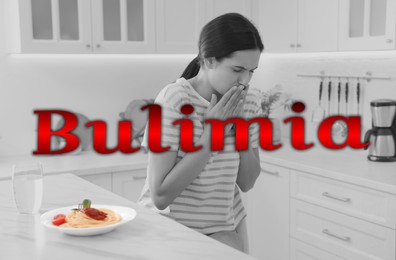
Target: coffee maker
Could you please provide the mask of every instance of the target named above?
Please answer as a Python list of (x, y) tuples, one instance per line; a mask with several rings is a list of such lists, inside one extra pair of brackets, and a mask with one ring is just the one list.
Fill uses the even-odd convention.
[(369, 149), (368, 159), (372, 161), (389, 162), (396, 161), (396, 100), (382, 99), (374, 100), (370, 103), (371, 107), (372, 121), (372, 129), (368, 130), (365, 135), (364, 142), (370, 141), (369, 146), (366, 146), (365, 149)]

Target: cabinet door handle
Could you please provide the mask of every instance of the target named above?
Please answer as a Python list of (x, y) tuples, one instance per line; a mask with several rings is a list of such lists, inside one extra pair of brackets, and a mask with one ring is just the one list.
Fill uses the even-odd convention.
[(323, 192), (322, 195), (329, 198), (337, 200), (344, 202), (349, 202), (352, 200), (349, 198), (341, 197), (334, 195), (331, 194), (327, 192)]
[(100, 44), (96, 44), (96, 48), (100, 48), (102, 46)]
[(299, 48), (303, 45), (300, 44), (297, 44), (296, 47)]
[(290, 44), (290, 47), (293, 48), (295, 47), (295, 44)]
[(91, 45), (90, 44), (86, 44), (86, 48), (91, 48)]
[(342, 236), (332, 233), (327, 229), (323, 229), (322, 232), (327, 235), (331, 236), (344, 241), (350, 241), (351, 239), (351, 238), (346, 236)]
[(279, 174), (279, 172), (275, 171), (264, 170), (262, 167), (261, 170), (262, 171), (265, 173), (272, 175), (278, 176)]
[(392, 43), (394, 41), (391, 39), (386, 39), (386, 43)]
[(135, 180), (141, 180), (146, 179), (146, 175), (142, 175), (140, 176), (132, 176), (132, 179)]

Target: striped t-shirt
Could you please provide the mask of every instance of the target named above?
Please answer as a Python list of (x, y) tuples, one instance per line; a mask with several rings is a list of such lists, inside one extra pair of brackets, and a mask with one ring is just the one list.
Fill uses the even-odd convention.
[[(152, 201), (147, 177), (140, 199), (139, 203), (155, 210), (191, 228), (204, 234), (208, 234), (216, 232), (234, 230), (242, 219), (246, 216), (239, 189), (236, 182), (239, 165), (239, 153), (235, 149), (235, 133), (233, 127), (224, 137), (224, 147), (222, 151), (213, 152), (204, 169), (166, 209), (161, 211), (156, 208)], [(155, 103), (162, 106), (162, 146), (171, 146), (170, 151), (177, 152), (176, 164), (187, 154), (179, 148), (179, 125), (171, 125), (177, 119), (188, 118), (194, 122), (194, 142), (198, 140), (203, 133), (204, 125), (204, 113), (210, 103), (197, 93), (187, 80), (180, 78), (175, 82), (165, 87), (156, 98)], [(255, 90), (249, 90), (244, 106), (244, 112), (245, 118), (257, 117), (260, 107)], [(258, 124), (250, 124), (249, 139), (251, 147), (258, 148)], [(186, 104), (191, 104), (194, 108), (194, 112), (187, 116), (180, 112), (180, 108)], [(142, 145), (147, 147), (147, 128)]]

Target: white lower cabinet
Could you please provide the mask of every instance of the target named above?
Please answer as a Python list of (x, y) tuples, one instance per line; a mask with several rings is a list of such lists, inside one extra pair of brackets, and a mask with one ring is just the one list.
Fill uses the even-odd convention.
[(291, 240), (290, 238), (290, 260), (347, 260), (347, 258), (336, 256), (330, 253), (317, 248), (305, 243), (298, 240), (292, 238)]
[(249, 247), (250, 255), (261, 260), (282, 260), (289, 259), (289, 169), (268, 164), (261, 163), (262, 171), (253, 189), (248, 192), (247, 211), (247, 220), (249, 239)]
[(317, 176), (310, 174), (292, 170), (291, 173), (291, 197), (317, 205), (341, 212), (345, 214), (365, 220), (374, 223), (395, 229), (396, 227), (396, 202), (395, 197), (387, 193), (369, 189), (355, 185), (349, 184), (334, 180)]
[(261, 163), (262, 171), (253, 190), (248, 193), (247, 200), (250, 254), (257, 259), (312, 260), (396, 260), (396, 255), (396, 195), (321, 176), (314, 173), (300, 171), (266, 163)]
[(105, 173), (99, 173), (97, 174), (93, 173), (88, 175), (80, 175), (80, 177), (103, 188), (121, 196), (132, 201), (136, 202), (139, 197), (144, 185), (146, 177), (146, 168), (142, 168), (140, 169), (132, 169), (128, 170), (116, 171)]
[(112, 174), (110, 173), (104, 173), (100, 174), (86, 175), (80, 176), (80, 177), (107, 190), (112, 190)]
[(291, 220), (290, 233), (292, 237), (308, 243), (314, 246), (331, 252), (338, 256), (342, 256), (349, 260), (395, 260), (395, 231), (389, 228), (384, 227), (352, 217), (330, 210), (297, 200), (291, 198)]
[(140, 195), (145, 182), (146, 176), (146, 169), (139, 169), (137, 170), (129, 170), (113, 173), (112, 191), (117, 194), (132, 201), (137, 202)]

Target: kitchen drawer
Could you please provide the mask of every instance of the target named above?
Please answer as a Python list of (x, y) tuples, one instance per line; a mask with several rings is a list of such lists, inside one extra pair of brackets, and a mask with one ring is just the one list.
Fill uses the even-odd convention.
[(317, 248), (305, 243), (295, 239), (290, 239), (290, 260), (347, 260), (346, 258), (337, 256)]
[(396, 196), (386, 193), (370, 189), (333, 180), (293, 170), (291, 172), (291, 196), (298, 199), (322, 206), (331, 209), (375, 223), (395, 229), (396, 227)]
[(273, 176), (281, 178), (284, 178), (284, 176), (289, 176), (289, 170), (290, 169), (268, 163), (260, 162), (261, 169), (261, 173), (266, 175)]
[(291, 221), (290, 225), (292, 237), (339, 256), (344, 257), (349, 260), (395, 260), (395, 230), (394, 230), (333, 211), (291, 198)]

